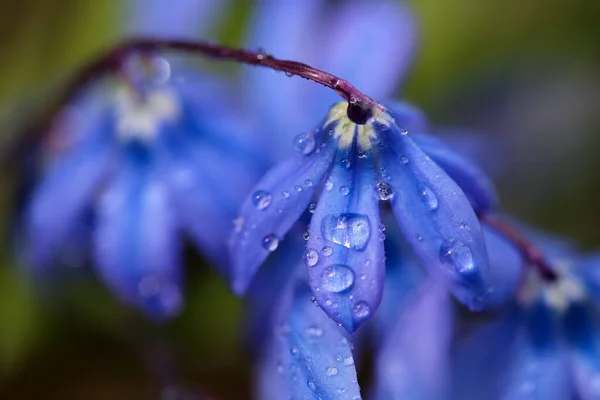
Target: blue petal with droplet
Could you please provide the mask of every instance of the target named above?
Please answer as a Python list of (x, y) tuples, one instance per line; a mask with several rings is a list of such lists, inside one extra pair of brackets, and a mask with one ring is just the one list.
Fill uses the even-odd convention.
[(350, 343), (343, 334), (342, 330), (316, 305), (310, 299), (312, 294), (309, 287), (304, 283), (296, 281), (294, 285), (288, 285), (283, 298), (278, 301), (277, 319), (260, 365), (259, 369), (257, 398), (278, 400), (283, 398), (312, 399), (329, 399), (336, 400), (361, 398), (357, 380), (355, 365)]
[(434, 399), (443, 398), (449, 383), (450, 363), (450, 347), (452, 335), (452, 311), (450, 298), (443, 285), (431, 278), (409, 297), (403, 307), (402, 312), (378, 352), (376, 366), (375, 399)]
[(385, 274), (384, 236), (379, 215), (379, 200), (376, 189), (377, 173), (372, 152), (368, 151), (358, 156), (356, 140), (353, 145), (337, 151), (336, 158), (326, 185), (322, 189), (316, 209), (312, 217), (309, 230), (310, 235), (307, 245), (307, 254), (316, 254), (313, 259), (307, 260), (307, 267), (310, 285), (321, 307), (335, 321), (341, 324), (351, 333), (372, 316), (378, 307), (381, 300)]
[(503, 386), (501, 399), (565, 399), (570, 398), (570, 384), (565, 356), (562, 351), (561, 345), (558, 334), (558, 327), (556, 317), (553, 311), (548, 309), (542, 302), (534, 303), (529, 309), (524, 311), (522, 328), (518, 338), (512, 362), (508, 370), (508, 382)]
[(478, 213), (483, 213), (491, 211), (497, 207), (499, 202), (495, 188), (488, 176), (474, 163), (458, 153), (449, 146), (440, 140), (430, 135), (420, 133), (412, 136), (415, 143), (426, 154), (438, 165), (458, 184), (470, 201), (474, 209)]
[(389, 113), (394, 119), (397, 126), (412, 134), (418, 134), (426, 132), (430, 132), (431, 129), (429, 120), (422, 110), (415, 106), (409, 103), (399, 101), (393, 102), (389, 103), (386, 103), (386, 108)]
[(458, 185), (413, 142), (409, 134), (405, 134), (393, 123), (387, 126), (375, 121), (374, 125), (377, 135), (372, 141), (383, 179), (392, 187), (394, 195), (390, 200), (394, 213), (405, 236), (423, 265), (433, 273), (443, 277), (448, 283), (451, 291), (459, 300), (473, 310), (482, 309), (488, 290), (488, 257), (479, 222), (467, 198)]
[(56, 160), (34, 192), (25, 212), (27, 234), (29, 241), (28, 257), (34, 266), (41, 267), (52, 262), (73, 232), (77, 225), (83, 217), (84, 211), (88, 208), (102, 178), (106, 177), (112, 161), (112, 138), (110, 130), (112, 125), (107, 113), (95, 116), (94, 123), (89, 125), (94, 131), (87, 132), (87, 137), (80, 138), (77, 146)]
[(94, 234), (94, 243), (97, 268), (102, 277), (119, 298), (128, 303), (140, 307), (153, 318), (162, 319), (175, 315), (179, 311), (182, 302), (179, 258), (180, 248), (176, 233), (175, 217), (168, 196), (168, 192), (158, 176), (152, 157), (147, 150), (137, 143), (133, 142), (123, 148), (121, 167), (115, 181), (111, 183), (102, 197), (98, 207), (97, 228)]
[[(322, 145), (319, 139), (317, 147), (312, 153), (306, 155), (297, 154), (293, 158), (274, 167), (261, 179), (244, 202), (238, 215), (237, 222), (231, 241), (230, 252), (232, 262), (231, 277), (233, 290), (237, 293), (242, 293), (246, 290), (258, 268), (271, 252), (264, 245), (264, 238), (272, 234), (281, 240), (304, 211), (312, 199), (317, 188), (330, 168), (335, 154), (335, 140), (327, 135)], [(272, 196), (269, 206), (262, 209), (257, 208), (254, 202), (255, 193), (259, 190), (268, 193)]]
[(590, 304), (576, 303), (572, 303), (564, 316), (563, 323), (563, 327), (569, 348), (569, 353), (571, 357), (571, 368), (574, 385), (578, 398), (585, 399), (597, 399), (600, 395), (600, 331), (594, 317), (591, 309), (589, 309)]

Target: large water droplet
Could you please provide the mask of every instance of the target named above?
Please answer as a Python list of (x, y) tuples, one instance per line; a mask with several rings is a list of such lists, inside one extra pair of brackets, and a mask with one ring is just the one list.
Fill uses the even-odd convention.
[(363, 321), (369, 317), (371, 313), (371, 311), (370, 307), (368, 303), (364, 301), (359, 301), (353, 306), (352, 311), (354, 318), (359, 321)]
[(333, 214), (325, 216), (322, 220), (321, 225), (321, 233), (325, 239), (332, 242), (357, 251), (364, 251), (369, 240), (371, 232), (370, 223), (368, 216), (362, 214), (348, 213), (343, 214)]
[(275, 235), (271, 234), (266, 236), (263, 240), (263, 248), (264, 248), (269, 251), (272, 252), (276, 250), (279, 244), (279, 240)]
[(317, 264), (318, 260), (318, 253), (313, 249), (307, 249), (304, 256), (306, 265), (309, 267), (312, 267)]
[(272, 195), (268, 192), (263, 190), (256, 190), (252, 196), (252, 204), (259, 210), (263, 210), (267, 208), (271, 203), (272, 199)]
[(452, 272), (459, 273), (468, 272), (474, 268), (474, 263), (472, 253), (469, 247), (462, 242), (455, 239), (451, 239), (444, 241), (440, 247), (439, 258), (441, 263)]
[(333, 265), (326, 268), (323, 272), (321, 278), (321, 285), (326, 291), (337, 293), (344, 291), (352, 287), (354, 280), (354, 272), (349, 267), (339, 264), (341, 265)]
[(429, 187), (425, 186), (421, 188), (420, 193), (424, 204), (427, 205), (430, 210), (433, 211), (437, 210), (439, 205), (438, 199), (437, 197)]
[(342, 186), (340, 189), (340, 193), (345, 196), (347, 196), (348, 195), (350, 190), (349, 189), (347, 186)]
[(385, 201), (391, 199), (393, 196), (393, 190), (391, 186), (388, 183), (384, 182), (379, 182), (377, 185), (377, 189), (380, 199)]
[(298, 135), (294, 138), (294, 148), (298, 151), (304, 155), (310, 154), (314, 149), (316, 144), (315, 135), (311, 132), (306, 133), (302, 133)]

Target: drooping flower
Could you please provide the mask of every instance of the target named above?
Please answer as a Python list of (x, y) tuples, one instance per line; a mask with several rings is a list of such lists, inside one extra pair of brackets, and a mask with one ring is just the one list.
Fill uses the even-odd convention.
[[(157, 319), (175, 315), (182, 305), (181, 249), (182, 233), (194, 243), (214, 266), (225, 276), (227, 265), (227, 241), (230, 225), (241, 200), (266, 166), (258, 157), (245, 118), (228, 97), (225, 83), (206, 72), (191, 69), (181, 57), (171, 64), (162, 54), (130, 54), (123, 62), (120, 75), (89, 83), (80, 89), (63, 113), (62, 123), (47, 135), (45, 155), (39, 158), (39, 181), (30, 194), (25, 213), (26, 258), (40, 270), (56, 263), (64, 263), (63, 255), (75, 245), (88, 241), (98, 273), (121, 300), (142, 308)], [(159, 3), (143, 3), (141, 32), (161, 35), (161, 24), (153, 25), (143, 18)], [(190, 14), (200, 19), (211, 17), (203, 14), (215, 10), (205, 5), (198, 10), (191, 2), (177, 2), (177, 11), (189, 6), (199, 13), (180, 12), (191, 25)], [(181, 36), (186, 28), (178, 26)]]
[[(244, 292), (259, 266), (300, 216), (307, 208), (313, 213), (308, 233), (307, 249), (304, 256), (311, 287), (320, 305), (332, 319), (352, 331), (369, 318), (379, 305), (385, 275), (384, 229), (379, 216), (379, 201), (389, 201), (403, 234), (425, 267), (443, 279), (458, 299), (473, 309), (480, 309), (488, 292), (487, 254), (477, 217), (468, 198), (477, 199), (474, 204), (492, 205), (494, 194), (487, 191), (490, 185), (477, 184), (477, 179), (465, 179), (462, 188), (416, 144), (406, 129), (416, 125), (414, 114), (405, 108), (374, 108), (364, 124), (357, 124), (348, 117), (347, 103), (339, 103), (331, 109), (324, 123), (313, 132), (299, 135), (294, 142), (299, 154), (269, 171), (243, 204), (233, 237), (231, 247), (233, 288), (236, 292)], [(435, 154), (448, 163), (447, 168), (458, 182), (460, 177), (470, 177), (472, 170), (461, 167), (462, 158), (447, 148)], [(433, 148), (442, 144), (431, 142)], [(310, 204), (316, 196), (318, 202)]]

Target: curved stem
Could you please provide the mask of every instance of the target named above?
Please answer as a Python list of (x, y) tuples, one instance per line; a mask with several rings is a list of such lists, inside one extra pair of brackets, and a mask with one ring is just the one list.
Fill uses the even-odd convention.
[(541, 277), (548, 281), (554, 281), (558, 279), (558, 275), (544, 257), (542, 252), (524, 236), (519, 233), (516, 229), (505, 221), (496, 216), (490, 215), (479, 215), (479, 219), (493, 229), (502, 235), (511, 242), (518, 248), (526, 262), (536, 268)]

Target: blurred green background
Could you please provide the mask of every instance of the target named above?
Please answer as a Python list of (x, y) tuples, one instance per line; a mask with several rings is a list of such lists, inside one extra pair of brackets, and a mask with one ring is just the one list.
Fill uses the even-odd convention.
[[(506, 210), (542, 227), (576, 239), (587, 251), (599, 247), (600, 191), (600, 51), (600, 2), (581, 0), (506, 0), (501, 2), (474, 0), (413, 0), (412, 4), (422, 24), (421, 48), (413, 70), (401, 92), (403, 97), (421, 106), (439, 126), (463, 127), (493, 149), (475, 153), (495, 174)], [(188, 259), (187, 307), (181, 317), (164, 328), (152, 327), (132, 311), (122, 308), (87, 271), (67, 271), (59, 289), (40, 297), (18, 274), (18, 266), (10, 252), (10, 208), (14, 199), (15, 175), (10, 167), (0, 173), (0, 216), (3, 222), (0, 279), (0, 399), (156, 399), (160, 390), (152, 365), (173, 365), (180, 385), (218, 399), (248, 398), (251, 370), (244, 353), (240, 334), (242, 306), (191, 250)], [(22, 0), (18, 2), (0, 2), (0, 55), (0, 113), (3, 136), (9, 135), (21, 123), (36, 117), (54, 98), (54, 85), (77, 69), (80, 64), (118, 40), (126, 23), (121, 1), (51, 0)], [(215, 35), (228, 45), (241, 43), (253, 2), (236, 0)], [(171, 347), (171, 355), (155, 351), (160, 346)], [(499, 163), (492, 160), (501, 148)]]

